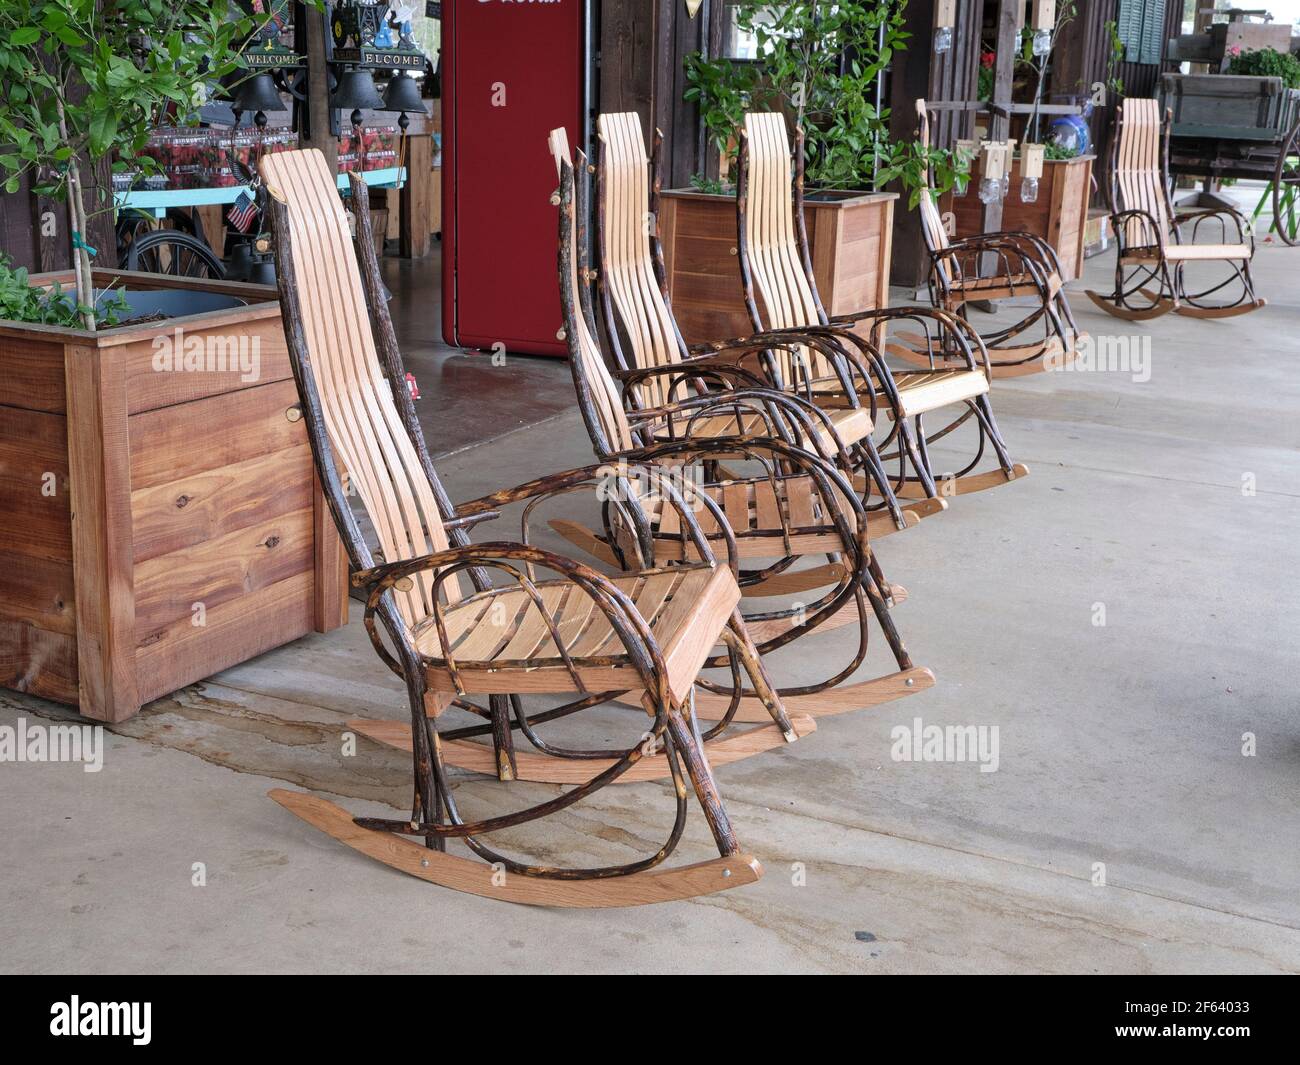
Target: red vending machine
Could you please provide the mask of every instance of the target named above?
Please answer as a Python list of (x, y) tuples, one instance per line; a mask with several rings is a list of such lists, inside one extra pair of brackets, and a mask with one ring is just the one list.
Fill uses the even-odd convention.
[(568, 350), (556, 334), (562, 324), (556, 265), (557, 214), (549, 199), (558, 184), (547, 146), (548, 131), (564, 125), (574, 147), (587, 144), (591, 62), (587, 0), (448, 0), (442, 4), (443, 248), (443, 335), (448, 344), (488, 349), (499, 343), (512, 352), (564, 356)]

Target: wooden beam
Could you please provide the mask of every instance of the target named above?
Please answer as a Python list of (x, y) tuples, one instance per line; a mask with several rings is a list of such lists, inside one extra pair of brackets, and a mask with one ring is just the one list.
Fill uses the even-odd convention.
[[(1010, 110), (1013, 76), (1024, 10), (1023, 0), (998, 0), (998, 12), (996, 52), (994, 71), (994, 82), (991, 103), (1009, 106), (1002, 114), (994, 108), (990, 113), (990, 141), (1004, 141), (1010, 136)], [(1000, 198), (996, 198), (990, 203), (983, 205), (981, 228), (984, 233), (998, 232), (1002, 227), (1003, 204)]]

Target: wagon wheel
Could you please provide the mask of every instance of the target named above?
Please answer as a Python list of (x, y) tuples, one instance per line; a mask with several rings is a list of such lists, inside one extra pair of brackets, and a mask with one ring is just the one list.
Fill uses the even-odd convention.
[(1282, 240), (1293, 246), (1300, 244), (1300, 124), (1296, 124), (1291, 131), (1279, 155), (1273, 185), (1274, 226)]

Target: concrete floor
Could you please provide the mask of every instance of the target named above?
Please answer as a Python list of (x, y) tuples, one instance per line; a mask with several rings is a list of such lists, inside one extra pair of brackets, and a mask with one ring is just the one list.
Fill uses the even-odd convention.
[[(1257, 256), (1258, 284), (1271, 306), (1246, 318), (1214, 323), (1173, 317), (1130, 325), (1100, 314), (1079, 291), (1072, 305), (1092, 334), (1149, 338), (1153, 372), (1145, 384), (1120, 373), (1068, 373), (997, 382), (994, 401), (1015, 458), (1031, 466), (1028, 480), (955, 501), (949, 512), (877, 545), (885, 570), (912, 593), (895, 614), (917, 662), (935, 669), (938, 686), (913, 698), (828, 720), (796, 746), (721, 769), (718, 778), (738, 833), (768, 871), (757, 885), (694, 901), (620, 912), (538, 911), (460, 895), (409, 879), (341, 847), (279, 809), (264, 791), (286, 783), (327, 793), (357, 812), (403, 806), (409, 794), (407, 758), (362, 741), (355, 758), (340, 757), (339, 736), (346, 716), (401, 717), (397, 684), (369, 651), (360, 625), (302, 640), (151, 705), (111, 735), (103, 772), (85, 775), (77, 765), (0, 765), (0, 801), (9, 815), (0, 848), (0, 969), (24, 972), (361, 971), (1300, 972), (1300, 701), (1294, 681), (1300, 652), (1300, 416), (1300, 293), (1294, 281), (1300, 252), (1267, 246)], [(664, 825), (665, 787), (638, 783), (606, 790), (540, 832), (543, 854), (580, 862), (656, 846)], [(572, 413), (455, 454), (439, 465), (456, 499), (592, 460), (584, 432)], [(918, 717), (927, 724), (999, 726), (1000, 767), (892, 761), (890, 731)], [(507, 786), (465, 776), (457, 797), (475, 815), (557, 792), (546, 785)], [(798, 678), (848, 646), (843, 630), (815, 637), (773, 663), (784, 678)], [(564, 365), (515, 359), (497, 373), (526, 374), (540, 404), (561, 403), (570, 384)], [(61, 715), (51, 703), (0, 692), (0, 725)], [(425, 422), (440, 425), (444, 379), (421, 375)], [(679, 860), (710, 856), (701, 818), (693, 812)], [(1089, 263), (1089, 282), (1104, 286), (1111, 258)], [(876, 645), (867, 672), (891, 668)], [(192, 886), (194, 862), (205, 863), (206, 887)], [(1254, 734), (1257, 754), (1243, 757), (1243, 733)]]

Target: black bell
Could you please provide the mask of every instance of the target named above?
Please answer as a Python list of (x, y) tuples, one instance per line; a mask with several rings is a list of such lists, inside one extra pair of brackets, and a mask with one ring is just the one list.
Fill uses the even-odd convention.
[(260, 72), (245, 80), (235, 88), (232, 107), (241, 112), (270, 112), (287, 110), (270, 73)]
[(424, 114), (429, 113), (421, 97), (419, 85), (415, 79), (400, 73), (395, 73), (389, 81), (383, 99), (383, 110), (391, 112), (400, 112)]
[(380, 110), (384, 108), (384, 101), (376, 89), (371, 71), (367, 69), (352, 69), (342, 74), (330, 102), (331, 107), (342, 110), (357, 111), (364, 109)]

